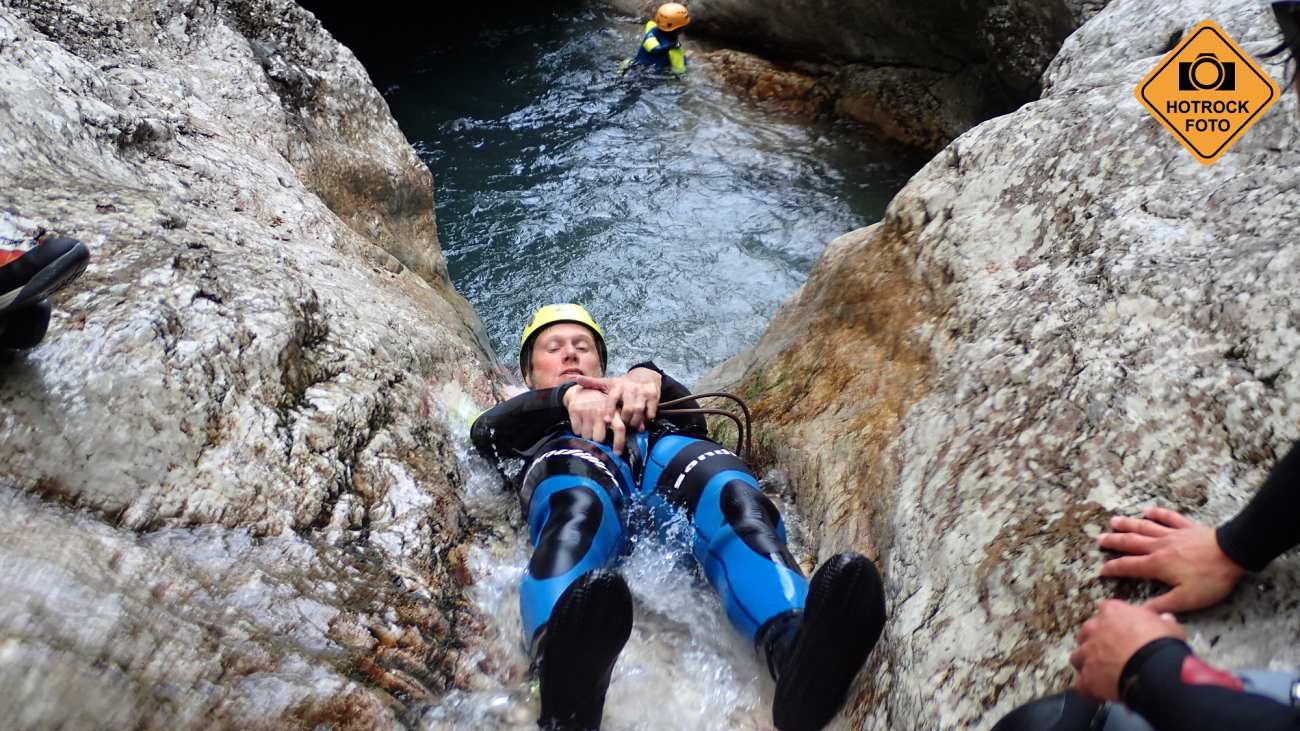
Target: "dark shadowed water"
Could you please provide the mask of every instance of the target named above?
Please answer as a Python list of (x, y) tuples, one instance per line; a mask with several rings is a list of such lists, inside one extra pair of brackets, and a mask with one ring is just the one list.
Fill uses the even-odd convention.
[(738, 100), (696, 59), (685, 81), (616, 75), (616, 65), (636, 47), (641, 21), (606, 8), (564, 2), (559, 9), (487, 13), (427, 41), (399, 62), (376, 63), (362, 55), (401, 125), (435, 176), (439, 233), (455, 285), (478, 310), (501, 360), (513, 364), (523, 322), (538, 305), (569, 300), (586, 304), (607, 331), (614, 370), (647, 358), (688, 383), (755, 340), (779, 304), (796, 290), (825, 244), (838, 235), (880, 219), (886, 202), (921, 161), (865, 141), (863, 130), (781, 119)]

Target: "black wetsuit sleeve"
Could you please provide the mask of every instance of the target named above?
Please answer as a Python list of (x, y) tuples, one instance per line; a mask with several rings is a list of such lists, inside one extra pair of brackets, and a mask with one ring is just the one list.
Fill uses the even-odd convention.
[[(629, 371), (638, 368), (645, 368), (653, 371), (662, 376), (660, 401), (665, 402), (689, 396), (691, 392), (685, 386), (666, 374), (652, 362), (646, 361), (632, 366)], [(707, 422), (702, 414), (686, 414), (661, 417), (671, 423), (680, 431), (697, 437), (708, 438)], [(669, 408), (684, 408), (697, 409), (701, 407), (696, 400), (691, 400)]]
[[(1255, 731), (1300, 731), (1300, 711), (1266, 697), (1218, 684), (1216, 677), (1228, 682), (1235, 679), (1226, 673), (1213, 668), (1196, 659), (1186, 643), (1172, 638), (1161, 638), (1145, 645), (1125, 664), (1120, 681), (1124, 703), (1139, 714), (1157, 731), (1236, 731), (1240, 729)], [(1197, 666), (1195, 683), (1184, 680), (1184, 665), (1189, 660)]]
[(1219, 545), (1226, 555), (1241, 566), (1252, 571), (1259, 571), (1275, 558), (1300, 543), (1300, 442), (1296, 443), (1276, 465), (1259, 491), (1239, 514), (1218, 528), (1216, 533)]
[(549, 389), (533, 390), (510, 399), (481, 414), (471, 426), (471, 439), (478, 452), (500, 469), (501, 460), (511, 458), (524, 458), (530, 449), (546, 436), (568, 422), (568, 413), (563, 401), (564, 393), (576, 384), (569, 382)]

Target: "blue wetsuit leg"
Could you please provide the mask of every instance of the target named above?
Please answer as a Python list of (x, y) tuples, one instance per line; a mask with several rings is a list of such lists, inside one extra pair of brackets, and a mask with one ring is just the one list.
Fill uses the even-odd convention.
[(776, 506), (759, 490), (757, 481), (738, 457), (714, 442), (678, 435), (670, 435), (659, 438), (650, 450), (640, 485), (641, 496), (661, 519), (677, 510), (684, 510), (692, 526), (691, 550), (721, 598), (731, 622), (749, 641), (755, 641), (758, 630), (771, 619), (804, 608), (809, 584), (786, 547), (786, 531)]
[(527, 520), (533, 553), (520, 587), (520, 606), (525, 646), (531, 649), (539, 630), (549, 619), (555, 603), (570, 584), (587, 572), (609, 566), (624, 548), (625, 540), (622, 510), (633, 483), (628, 466), (606, 446), (565, 433), (547, 442), (527, 470), (521, 483), (521, 496), (527, 506)]

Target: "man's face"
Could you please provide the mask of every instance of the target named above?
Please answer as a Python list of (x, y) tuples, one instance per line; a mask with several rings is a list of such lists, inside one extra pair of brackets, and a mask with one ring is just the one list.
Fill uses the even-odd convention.
[(574, 379), (577, 374), (600, 378), (603, 373), (593, 333), (587, 327), (574, 323), (558, 323), (547, 327), (534, 339), (532, 347), (530, 372), (525, 378), (525, 382), (531, 389), (546, 389)]

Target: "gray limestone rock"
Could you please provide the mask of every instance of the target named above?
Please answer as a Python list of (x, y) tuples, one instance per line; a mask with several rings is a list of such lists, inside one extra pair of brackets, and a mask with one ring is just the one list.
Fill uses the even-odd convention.
[[(854, 727), (881, 729), (986, 728), (1017, 704), (1067, 686), (1073, 635), (1103, 597), (1150, 597), (1159, 587), (1096, 578), (1103, 556), (1093, 540), (1111, 517), (1160, 503), (1212, 524), (1231, 516), (1260, 485), (1270, 467), (1300, 435), (1300, 206), (1295, 92), (1289, 91), (1217, 165), (1198, 164), (1136, 101), (1134, 88), (1178, 38), (1203, 19), (1213, 18), (1251, 54), (1275, 46), (1279, 36), (1268, 10), (1245, 0), (1230, 3), (1117, 0), (1071, 36), (1047, 71), (1044, 98), (964, 133), (912, 179), (891, 203), (884, 222), (832, 242), (799, 294), (785, 305), (760, 343), (713, 374), (701, 387), (732, 386), (752, 401), (764, 454), (788, 471), (807, 522), (821, 528), (821, 556), (854, 546), (880, 558), (892, 618), (849, 712)], [(1300, 566), (1292, 556), (1251, 577), (1221, 607), (1184, 617), (1194, 648), (1225, 667), (1300, 667), (1295, 638), (1300, 622), (1291, 609), (1300, 593)], [(1265, 68), (1278, 80), (1288, 75), (1276, 61)]]
[(241, 727), (390, 726), (415, 702), (435, 696), (455, 673), (451, 623), (460, 589), (446, 558), (468, 531), (458, 489), (465, 478), (451, 436), (500, 385), (476, 317), (447, 281), (434, 223), (432, 182), (355, 58), (289, 0), (24, 0), (0, 6), (0, 172), (0, 237), (21, 240), (43, 229), (83, 239), (93, 251), (87, 274), (58, 297), (47, 341), (27, 354), (6, 357), (0, 382), (0, 582), (0, 707), (22, 710), (15, 727)]

